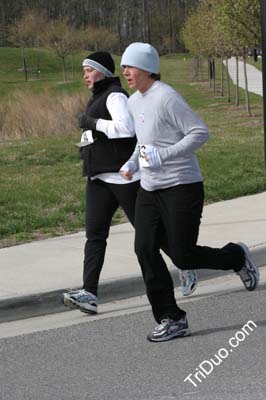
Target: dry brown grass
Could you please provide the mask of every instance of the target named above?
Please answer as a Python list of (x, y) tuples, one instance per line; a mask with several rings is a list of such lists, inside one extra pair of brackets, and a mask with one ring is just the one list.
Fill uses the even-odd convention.
[(0, 103), (0, 139), (17, 139), (40, 136), (65, 134), (77, 131), (77, 118), (79, 111), (84, 110), (87, 99), (84, 95), (76, 94), (68, 94), (52, 95), (47, 93), (39, 94), (25, 94), (22, 92), (16, 92), (4, 103)]

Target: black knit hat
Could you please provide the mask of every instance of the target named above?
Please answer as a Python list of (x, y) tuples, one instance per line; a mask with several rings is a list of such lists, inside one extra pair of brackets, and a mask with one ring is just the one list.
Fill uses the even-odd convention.
[(108, 52), (99, 51), (91, 54), (87, 56), (87, 58), (83, 61), (82, 65), (83, 67), (88, 66), (92, 66), (90, 67), (94, 68), (105, 75), (105, 76), (109, 77), (113, 76), (113, 75), (115, 71), (115, 64), (112, 57)]

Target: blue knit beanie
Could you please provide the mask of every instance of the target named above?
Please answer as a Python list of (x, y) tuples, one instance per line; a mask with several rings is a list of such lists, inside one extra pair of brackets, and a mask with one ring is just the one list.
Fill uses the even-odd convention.
[(145, 71), (157, 74), (159, 73), (159, 69), (160, 63), (159, 56), (157, 51), (154, 47), (147, 43), (135, 42), (128, 46), (125, 50), (122, 56), (121, 62), (121, 66), (129, 66), (138, 68)]

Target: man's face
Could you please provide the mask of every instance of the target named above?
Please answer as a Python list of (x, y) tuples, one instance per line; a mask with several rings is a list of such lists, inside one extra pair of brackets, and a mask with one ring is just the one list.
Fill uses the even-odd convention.
[(141, 91), (142, 92), (146, 91), (147, 89), (150, 85), (151, 75), (149, 72), (139, 69), (135, 67), (127, 66), (123, 66), (123, 74), (126, 80), (127, 80), (128, 86), (132, 89), (137, 89)]
[(101, 80), (105, 78), (104, 74), (89, 66), (85, 67), (83, 67), (83, 78), (87, 87), (90, 89), (93, 89), (94, 83)]

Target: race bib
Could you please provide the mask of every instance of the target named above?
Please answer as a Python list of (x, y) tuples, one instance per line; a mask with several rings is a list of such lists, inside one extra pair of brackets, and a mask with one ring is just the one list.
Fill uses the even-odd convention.
[(150, 145), (146, 145), (140, 144), (138, 145), (139, 155), (139, 163), (140, 167), (149, 167), (149, 163), (148, 162), (145, 158), (145, 150), (149, 148)]
[(82, 133), (80, 144), (79, 142), (77, 145), (79, 147), (83, 147), (88, 145), (94, 142), (93, 135), (92, 137), (92, 132), (91, 130), (87, 130)]

